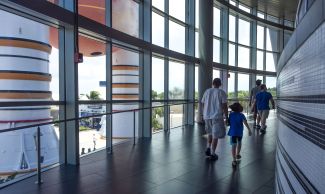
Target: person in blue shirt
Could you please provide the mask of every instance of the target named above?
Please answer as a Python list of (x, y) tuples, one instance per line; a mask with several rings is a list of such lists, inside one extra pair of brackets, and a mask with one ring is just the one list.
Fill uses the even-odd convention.
[(265, 133), (266, 127), (266, 119), (268, 118), (270, 107), (269, 108), (269, 103), (271, 100), (272, 108), (273, 109), (275, 109), (275, 102), (274, 102), (272, 94), (269, 92), (267, 92), (267, 88), (265, 84), (263, 84), (259, 87), (261, 87), (261, 91), (260, 92), (256, 94), (254, 105), (256, 105), (258, 112), (258, 116), (257, 120), (258, 126), (260, 122), (261, 123), (260, 130), (261, 133)]
[(242, 141), (244, 127), (243, 125), (244, 123), (249, 132), (249, 136), (253, 135), (252, 134), (251, 130), (247, 122), (247, 120), (244, 114), (242, 113), (243, 109), (242, 105), (237, 102), (229, 106), (230, 107), (232, 111), (229, 116), (229, 123), (230, 127), (228, 132), (228, 136), (230, 136), (230, 140), (232, 147), (232, 152), (233, 160), (232, 165), (235, 167), (237, 164), (237, 160), (241, 159), (240, 150), (241, 152), (241, 139)]

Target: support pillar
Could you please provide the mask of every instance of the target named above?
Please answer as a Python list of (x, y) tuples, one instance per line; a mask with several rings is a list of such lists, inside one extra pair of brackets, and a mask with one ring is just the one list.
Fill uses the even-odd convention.
[[(206, 89), (210, 88), (212, 84), (213, 67), (212, 63), (213, 63), (213, 10), (213, 0), (199, 0), (199, 53), (199, 57), (201, 62), (199, 66), (199, 83), (198, 81), (199, 87), (198, 86), (199, 94), (199, 100), (201, 100)], [(203, 111), (201, 106), (199, 106), (199, 115), (203, 115)], [(203, 122), (203, 117), (199, 116), (198, 122)]]

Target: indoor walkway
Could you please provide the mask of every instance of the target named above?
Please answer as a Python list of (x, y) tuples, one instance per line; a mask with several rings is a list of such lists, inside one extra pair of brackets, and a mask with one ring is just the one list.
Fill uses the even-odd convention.
[(51, 169), (43, 174), (44, 183), (40, 186), (34, 184), (36, 177), (30, 178), (0, 190), (1, 194), (77, 194), (126, 194), (131, 193), (158, 194), (189, 194), (200, 193), (204, 194), (213, 193), (274, 193), (274, 180), (276, 133), (276, 123), (275, 114), (271, 110), (272, 113), (268, 122), (267, 134), (261, 136), (256, 130), (250, 138), (245, 130), (243, 141), (242, 160), (238, 168), (234, 170), (231, 165), (232, 158), (230, 152), (231, 147), (228, 138), (220, 141), (218, 149), (219, 160), (214, 162), (205, 159), (204, 151), (206, 147), (206, 141), (203, 130), (198, 127), (182, 129), (174, 129), (169, 133), (160, 133), (153, 135), (152, 140), (141, 140), (134, 146), (131, 142), (118, 145), (114, 147), (114, 153), (108, 156), (104, 150), (82, 158), (80, 167), (64, 166)]

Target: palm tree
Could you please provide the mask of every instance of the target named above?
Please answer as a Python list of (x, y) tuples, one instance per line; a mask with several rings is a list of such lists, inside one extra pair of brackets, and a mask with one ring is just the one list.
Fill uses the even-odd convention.
[(101, 94), (97, 91), (90, 91), (90, 92), (89, 96), (87, 93), (86, 95), (89, 100), (101, 100), (100, 95)]

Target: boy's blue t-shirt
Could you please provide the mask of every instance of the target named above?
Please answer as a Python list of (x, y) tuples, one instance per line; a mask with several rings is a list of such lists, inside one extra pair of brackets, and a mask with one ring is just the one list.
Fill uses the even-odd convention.
[(231, 112), (229, 116), (230, 130), (229, 128), (228, 135), (231, 136), (243, 136), (243, 132), (244, 128), (243, 125), (243, 121), (246, 121), (246, 119), (245, 115), (239, 112)]
[(262, 91), (256, 94), (256, 98), (257, 110), (270, 110), (269, 104), (269, 100), (273, 98), (271, 93), (270, 93), (266, 91)]

